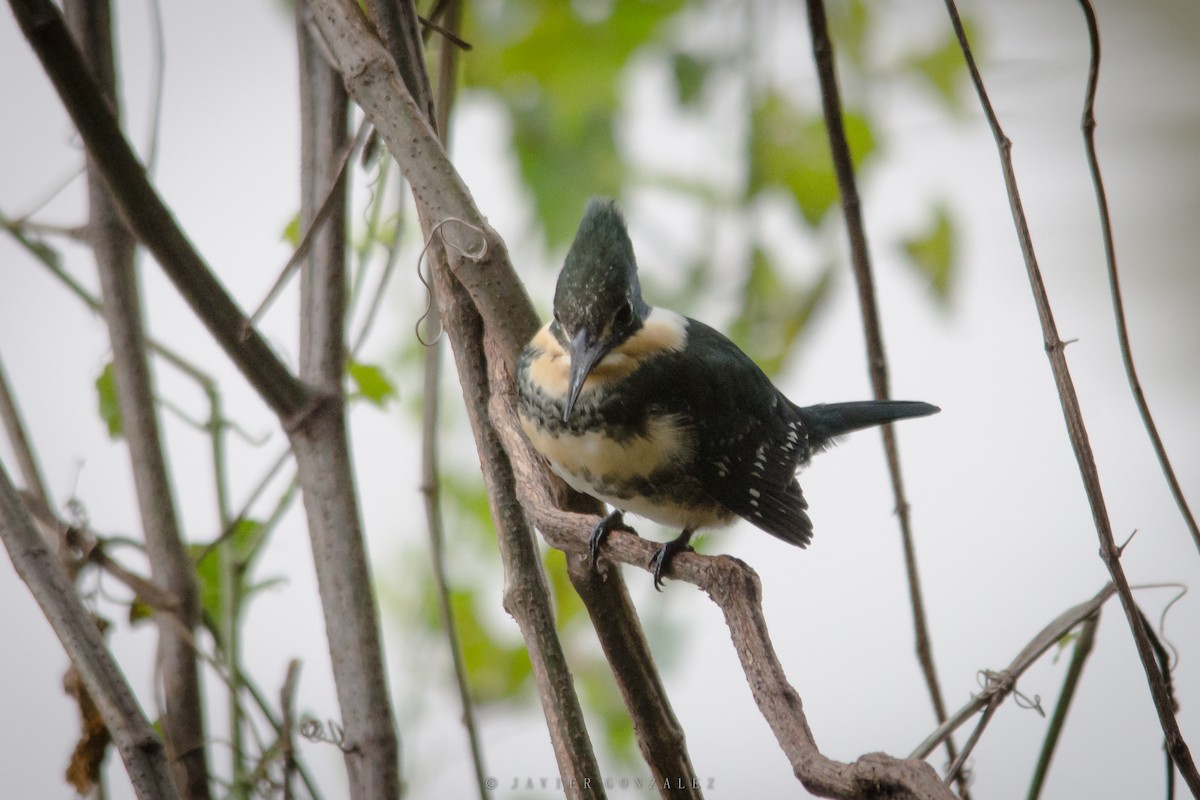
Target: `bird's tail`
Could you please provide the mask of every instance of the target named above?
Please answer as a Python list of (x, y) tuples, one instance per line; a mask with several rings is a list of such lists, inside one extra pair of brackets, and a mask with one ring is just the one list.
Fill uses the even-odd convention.
[(837, 437), (857, 430), (907, 418), (931, 415), (940, 411), (938, 407), (927, 403), (914, 401), (883, 400), (879, 401), (864, 401), (824, 404), (797, 408), (797, 412), (809, 435), (810, 442), (817, 447), (821, 447)]

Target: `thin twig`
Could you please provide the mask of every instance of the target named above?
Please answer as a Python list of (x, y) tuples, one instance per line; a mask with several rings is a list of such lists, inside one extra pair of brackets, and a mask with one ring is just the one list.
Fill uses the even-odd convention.
[(24, 487), (48, 508), (52, 505), (39, 462), (32, 447), (14, 395), (11, 390), (3, 364), (0, 359), (0, 413), (9, 443), (15, 455)]
[(1084, 667), (1092, 651), (1100, 615), (1096, 613), (1084, 620), (1074, 644), (1072, 655), (1063, 683), (1063, 687), (1051, 718), (1027, 796), (1028, 800), (1037, 800), (1040, 796), (1057, 744), (1060, 738), (1071, 703), (1075, 696)]
[(293, 659), (289, 661), (285, 680), (280, 692), (280, 705), (281, 713), (280, 738), (283, 761), (283, 772), (281, 780), (283, 787), (283, 800), (293, 800), (292, 779), (296, 769), (296, 761), (294, 740), (295, 718), (295, 697), (300, 665), (299, 660)]
[(164, 44), (165, 36), (160, 0), (149, 0), (148, 5), (152, 31), (151, 37), (153, 66), (152, 70), (151, 109), (148, 115), (149, 121), (146, 155), (146, 170), (153, 175), (156, 170), (165, 90), (165, 69), (166, 53)]
[(14, 15), (54, 86), (124, 218), (236, 366), (264, 400), (290, 428), (300, 424), (315, 402), (308, 389), (291, 373), (261, 336), (242, 337), (245, 316), (194, 248), (150, 182), (147, 173), (119, 128), (110, 106), (88, 70), (52, 0), (8, 0)]
[(266, 295), (246, 321), (243, 333), (246, 335), (255, 328), (307, 256), (312, 245), (312, 241), (317, 232), (323, 230), (323, 224), (336, 206), (335, 200), (337, 193), (335, 187), (340, 186), (347, 167), (353, 155), (365, 141), (370, 127), (365, 121), (354, 140), (347, 144), (337, 159), (336, 181), (320, 202), (314, 217), (304, 230), (298, 245), (285, 263)]
[[(441, 338), (424, 348), (421, 472), (433, 572), (440, 613), (451, 656), (462, 712), (462, 720), (467, 735), (479, 796), (483, 800), (491, 796), (469, 683), (469, 677), (463, 657), (460, 638), (451, 603), (449, 584), (445, 562), (445, 541), (439, 484), (438, 422), (440, 413)], [(438, 100), (437, 108), (440, 121), (448, 122), (450, 108), (454, 99), (454, 79), (456, 52), (443, 43), (439, 51)], [(440, 124), (438, 129), (444, 142), (448, 137), (448, 124)], [(458, 15), (453, 11), (447, 25), (457, 26)], [(436, 304), (429, 312), (436, 325), (437, 311)]]
[(1198, 550), (1200, 550), (1200, 528), (1181, 487), (1153, 418), (1135, 367), (1119, 278), (1110, 214), (1095, 142), (1096, 122), (1094, 112), (1101, 54), (1099, 33), (1095, 13), (1089, 0), (1079, 0), (1087, 25), (1091, 52), (1087, 86), (1081, 126), (1089, 169), (1095, 191), (1120, 352), (1132, 394), (1172, 495)]
[(1027, 670), (1046, 652), (1083, 621), (1096, 614), (1102, 606), (1115, 592), (1114, 586), (1109, 582), (1093, 597), (1064, 611), (1048, 624), (1020, 651), (1003, 671), (997, 674), (1004, 677), (989, 682), (985, 691), (973, 696), (970, 701), (937, 728), (910, 754), (910, 758), (924, 758), (936, 748), (945, 738), (979, 711), (998, 699), (1002, 700), (1015, 689), (1016, 681)]
[(1111, 575), (1133, 636), (1165, 738), (1165, 746), (1194, 795), (1200, 795), (1200, 776), (1178, 724), (1165, 677), (1157, 662), (1120, 561), (1121, 552), (1115, 543), (1095, 461), (1065, 354), (1065, 345), (1059, 335), (1035, 253), (1017, 185), (1011, 155), (1012, 142), (1003, 131), (984, 87), (954, 0), (944, 0), (980, 102), (996, 142), (1013, 218), (1043, 335), (1045, 349), (1055, 381), (1068, 433), (1084, 485), (1100, 544), (1100, 555)]
[[(881, 400), (890, 397), (888, 367), (874, 284), (874, 279), (855, 173), (844, 125), (835, 68), (833, 45), (829, 36), (823, 0), (807, 0), (807, 5), (812, 48), (821, 90), (824, 117), (829, 138), (832, 158), (839, 186), (864, 332), (870, 377), (875, 398)], [(891, 425), (883, 425), (881, 431), (902, 543), (914, 630), (916, 652), (937, 721), (945, 722), (947, 714), (933, 655), (923, 598), (910, 515), (901, 469), (897, 438)], [(956, 746), (949, 737), (945, 744), (950, 762), (957, 761)], [(960, 790), (965, 797), (967, 793), (967, 781), (961, 781)]]

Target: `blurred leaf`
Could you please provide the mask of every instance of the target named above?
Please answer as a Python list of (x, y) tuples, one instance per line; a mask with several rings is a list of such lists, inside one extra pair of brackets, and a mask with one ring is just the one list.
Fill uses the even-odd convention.
[(351, 360), (348, 364), (347, 371), (356, 388), (353, 395), (362, 397), (382, 408), (387, 402), (398, 394), (394, 386), (378, 365), (366, 364)]
[(677, 102), (685, 108), (691, 108), (696, 106), (701, 98), (710, 69), (710, 64), (687, 53), (677, 52), (671, 56), (672, 69), (675, 81)]
[(298, 247), (301, 239), (300, 228), (300, 216), (298, 211), (287, 223), (281, 235), (281, 239), (287, 243), (294, 249)]
[(445, 507), (465, 515), (472, 524), (467, 526), (457, 525), (455, 529), (462, 533), (474, 533), (472, 540), (478, 545), (486, 544), (489, 552), (495, 553), (495, 534), (487, 488), (477, 470), (474, 474), (460, 475), (448, 470), (441, 473), (439, 485), (442, 491)]
[(788, 286), (780, 277), (764, 253), (756, 247), (745, 288), (742, 311), (730, 326), (730, 335), (759, 365), (769, 376), (777, 373), (816, 309), (828, 294), (834, 272), (832, 268), (827, 268), (809, 285), (798, 289)]
[[(206, 543), (189, 544), (189, 553), (194, 561), (201, 609), (210, 622), (214, 623), (213, 634), (220, 644), (219, 623), (224, 617), (226, 605), (230, 600), (231, 587), (226, 586), (223, 578), (222, 559), (231, 557), (239, 568), (233, 572), (240, 577), (246, 574), (245, 568), (256, 553), (263, 540), (262, 534), (264, 527), (261, 522), (251, 519), (241, 519), (236, 522), (232, 531), (218, 547), (211, 547)], [(243, 599), (247, 593), (245, 585), (237, 588)]]
[(513, 124), (513, 142), (523, 182), (530, 191), (551, 248), (570, 241), (587, 198), (596, 194), (618, 194), (624, 178), (624, 165), (617, 151), (613, 131), (618, 102), (619, 76), (634, 51), (651, 40), (663, 20), (677, 11), (680, 1), (618, 0), (612, 3), (568, 3), (557, 0), (508, 0), (485, 5), (469, 4), (464, 36), (476, 46), (464, 65), (465, 85), (490, 91), (507, 107)]
[(128, 618), (131, 625), (135, 625), (143, 621), (154, 618), (154, 608), (139, 598), (135, 597), (129, 606)]
[[(926, 52), (909, 56), (903, 63), (928, 83), (948, 111), (960, 114), (973, 107), (973, 100), (958, 91), (961, 80), (967, 73), (960, 46), (953, 30), (948, 29), (941, 42)], [(983, 61), (982, 44), (974, 25), (964, 18), (963, 25), (977, 60)]]
[(834, 43), (835, 52), (844, 53), (859, 70), (867, 70), (869, 66), (866, 61), (868, 50), (868, 36), (870, 28), (870, 5), (862, 0), (850, 0), (850, 2), (834, 3), (829, 6), (829, 19), (830, 35)]
[(198, 591), (201, 610), (211, 624), (211, 633), (221, 647), (220, 623), (223, 613), (225, 593), (221, 577), (219, 548), (209, 550), (207, 544), (193, 544), (188, 547), (193, 560), (197, 560), (195, 565)]
[(948, 210), (944, 205), (938, 205), (935, 209), (933, 224), (925, 231), (912, 238), (903, 241), (903, 249), (909, 261), (921, 275), (925, 277), (936, 299), (947, 304), (954, 275), (954, 255), (956, 240), (954, 225)]
[(459, 633), (464, 663), (471, 687), (472, 694), (478, 702), (491, 702), (514, 698), (533, 673), (528, 653), (523, 644), (506, 646), (494, 638), (480, 618), (476, 593), (469, 590), (452, 590), (450, 596), (451, 607)]
[[(770, 94), (753, 112), (750, 139), (748, 197), (777, 186), (786, 189), (795, 200), (802, 215), (810, 225), (818, 225), (840, 198), (824, 121), (821, 116), (799, 111), (779, 94)], [(875, 149), (875, 140), (867, 120), (861, 115), (848, 110), (844, 115), (844, 125), (853, 163), (856, 170)]]
[(605, 740), (613, 754), (622, 760), (626, 766), (634, 767), (640, 763), (638, 748), (631, 720), (613, 680), (611, 669), (603, 659), (596, 659), (576, 667), (573, 671), (582, 700), (589, 711), (599, 717)]
[(585, 612), (583, 603), (571, 582), (568, 574), (565, 554), (561, 551), (551, 548), (543, 554), (543, 561), (549, 581), (559, 630), (565, 629)]
[(101, 419), (105, 424), (110, 438), (116, 440), (123, 437), (123, 428), (115, 381), (115, 371), (113, 362), (108, 362), (95, 382), (98, 398), (98, 409)]

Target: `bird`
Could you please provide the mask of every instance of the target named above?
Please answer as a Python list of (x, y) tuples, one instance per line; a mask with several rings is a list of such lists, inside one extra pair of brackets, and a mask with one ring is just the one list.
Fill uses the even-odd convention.
[(553, 318), (532, 337), (517, 361), (518, 420), (530, 443), (568, 485), (613, 507), (590, 532), (589, 553), (594, 569), (605, 537), (615, 529), (637, 534), (623, 519), (627, 512), (682, 531), (676, 538), (661, 545), (648, 564), (659, 592), (673, 556), (691, 548), (690, 539), (697, 530), (725, 526), (740, 518), (789, 544), (804, 548), (812, 541), (813, 526), (796, 472), (842, 434), (897, 420), (934, 414), (941, 409), (925, 402), (884, 400), (798, 406), (790, 401), (734, 342), (708, 325), (664, 308), (651, 307), (642, 296), (634, 251), (622, 213), (614, 199), (592, 198), (588, 203), (557, 280), (553, 301)]

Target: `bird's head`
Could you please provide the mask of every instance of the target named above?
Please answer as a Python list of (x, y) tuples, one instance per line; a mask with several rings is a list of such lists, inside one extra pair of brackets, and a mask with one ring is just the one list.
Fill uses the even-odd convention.
[(554, 318), (551, 330), (570, 356), (571, 364), (568, 393), (563, 418), (568, 418), (587, 377), (604, 356), (631, 336), (641, 327), (650, 310), (641, 294), (633, 248), (622, 216), (614, 200), (594, 198), (589, 201), (559, 277), (553, 302)]

